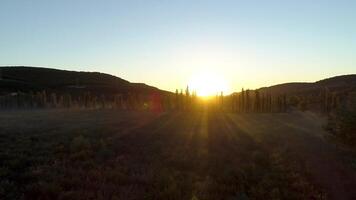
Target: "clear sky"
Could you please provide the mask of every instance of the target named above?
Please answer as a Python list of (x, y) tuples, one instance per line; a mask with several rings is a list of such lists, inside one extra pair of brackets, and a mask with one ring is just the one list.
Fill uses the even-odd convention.
[(342, 74), (356, 73), (356, 1), (329, 0), (261, 0), (257, 1), (221, 0), (210, 1), (206, 0), (144, 0), (140, 1), (132, 0), (123, 1), (115, 0), (0, 0), (0, 65), (24, 65), (86, 71), (98, 71), (113, 74), (133, 82), (142, 82), (172, 91), (176, 88), (184, 88), (191, 77), (204, 71), (221, 74), (233, 90), (238, 90), (242, 87), (253, 88), (291, 81), (311, 81)]

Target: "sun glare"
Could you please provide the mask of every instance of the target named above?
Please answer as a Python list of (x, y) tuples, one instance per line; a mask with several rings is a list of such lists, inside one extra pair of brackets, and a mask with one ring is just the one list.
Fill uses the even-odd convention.
[(229, 89), (227, 81), (220, 75), (216, 73), (210, 72), (203, 72), (193, 76), (190, 80), (188, 85), (190, 89), (196, 91), (198, 96), (205, 97), (209, 97), (213, 96), (222, 92), (225, 94), (229, 91)]

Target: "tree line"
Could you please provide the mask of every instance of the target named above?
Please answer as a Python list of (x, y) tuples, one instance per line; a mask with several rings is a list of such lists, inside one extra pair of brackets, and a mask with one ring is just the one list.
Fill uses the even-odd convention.
[(327, 88), (322, 88), (319, 94), (315, 94), (295, 96), (283, 94), (272, 94), (268, 92), (259, 90), (246, 90), (242, 89), (241, 92), (225, 95), (221, 92), (207, 102), (198, 97), (196, 91), (190, 91), (188, 86), (186, 89), (176, 89), (175, 93), (154, 93), (150, 94), (134, 93), (112, 94), (100, 94), (87, 92), (83, 92), (79, 94), (75, 93), (51, 92), (46, 90), (26, 93), (20, 92), (16, 92), (0, 96), (0, 109), (25, 109), (48, 108), (79, 108), (86, 109), (105, 108), (125, 110), (144, 110), (167, 111), (189, 111), (202, 109), (207, 103), (209, 108), (224, 112), (249, 113), (261, 113), (286, 112), (293, 107), (301, 110), (316, 109), (329, 114), (339, 106), (347, 93), (331, 91)]
[[(132, 93), (116, 94), (108, 95), (85, 92), (80, 94), (51, 92), (45, 90), (41, 91), (24, 93), (22, 92), (16, 92), (0, 96), (0, 109), (27, 109), (60, 108), (77, 108), (86, 109), (105, 108), (125, 110), (142, 110), (165, 111), (190, 111), (203, 109), (205, 102), (197, 96), (197, 91), (189, 91), (189, 86), (184, 90), (177, 90), (173, 93), (154, 93), (150, 94)], [(265, 93), (261, 93), (257, 90), (243, 90), (241, 92), (225, 96), (222, 93), (209, 101), (208, 106), (219, 111), (232, 112), (285, 112), (287, 109), (287, 104), (286, 95), (273, 96)]]
[(215, 100), (215, 104), (218, 110), (233, 112), (246, 113), (261, 113), (282, 112), (287, 112), (287, 94), (277, 95), (273, 95), (270, 93), (264, 92), (260, 92), (260, 90), (246, 90), (242, 89), (240, 93), (234, 93), (225, 97), (222, 92), (218, 95), (216, 95)]

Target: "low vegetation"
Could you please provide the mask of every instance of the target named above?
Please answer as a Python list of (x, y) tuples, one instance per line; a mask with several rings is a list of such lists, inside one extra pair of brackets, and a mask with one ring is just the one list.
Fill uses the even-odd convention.
[(330, 112), (328, 122), (327, 128), (333, 135), (337, 139), (348, 145), (353, 146), (356, 144), (356, 93), (350, 93), (340, 105), (335, 109)]
[[(266, 137), (259, 135), (251, 136), (236, 125), (232, 117), (222, 113), (210, 113), (194, 112), (189, 114), (177, 113), (158, 115), (150, 122), (126, 132), (122, 130), (134, 125), (145, 115), (152, 119), (151, 113), (141, 113), (130, 118), (128, 113), (114, 114), (111, 121), (117, 121), (117, 126), (106, 121), (103, 125), (98, 120), (91, 129), (87, 126), (70, 129), (64, 116), (46, 119), (49, 115), (45, 114), (25, 119), (25, 123), (34, 119), (36, 123), (45, 121), (44, 125), (17, 127), (11, 127), (11, 123), (1, 126), (0, 153), (0, 199), (162, 199), (192, 200), (235, 199), (325, 199), (325, 193), (312, 183), (307, 169), (300, 158), (274, 142), (273, 135)], [(91, 115), (87, 113), (79, 114), (81, 120), (92, 124), (98, 111), (92, 111)], [(58, 123), (66, 128), (53, 129), (47, 124)]]

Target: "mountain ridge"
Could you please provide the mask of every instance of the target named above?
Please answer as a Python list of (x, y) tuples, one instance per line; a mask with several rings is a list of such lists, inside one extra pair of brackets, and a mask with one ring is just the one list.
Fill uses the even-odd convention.
[[(95, 93), (146, 93), (171, 93), (171, 92), (159, 89), (159, 88), (142, 83), (134, 83), (110, 74), (98, 72), (78, 71), (66, 70), (42, 67), (22, 66), (0, 66), (0, 93), (23, 91), (25, 92), (43, 90), (68, 91), (72, 92), (83, 91), (89, 91)], [(289, 95), (313, 93), (321, 91), (319, 89), (327, 88), (332, 91), (335, 90), (356, 89), (356, 74), (347, 74), (327, 78), (313, 82), (290, 82), (273, 85), (256, 89), (262, 92), (274, 94), (285, 94)]]
[(349, 74), (345, 75), (340, 75), (332, 77), (327, 78), (313, 82), (295, 82), (283, 83), (265, 87), (258, 88), (257, 90), (264, 92), (275, 94), (293, 94), (308, 93), (312, 93), (326, 88), (332, 91), (348, 89), (356, 89), (356, 74)]
[(138, 93), (166, 93), (168, 92), (143, 83), (134, 83), (110, 74), (98, 72), (74, 71), (40, 67), (18, 66), (0, 66), (0, 90), (11, 92), (22, 91), (27, 92), (32, 90), (36, 91), (41, 90), (70, 91), (75, 92), (72, 90), (89, 91), (96, 93), (131, 93), (129, 92)]

